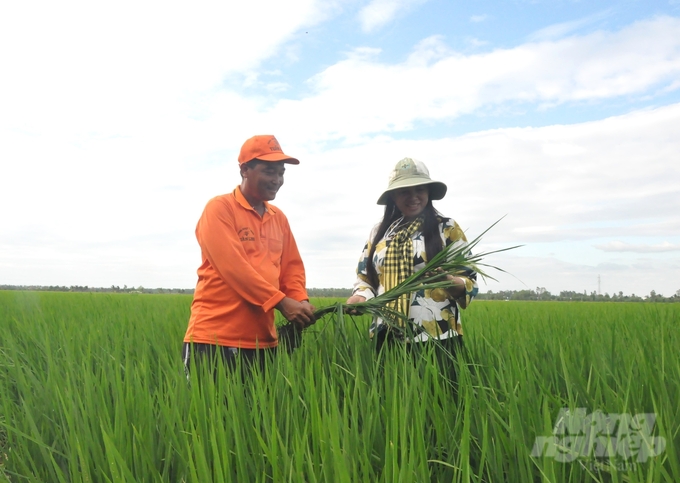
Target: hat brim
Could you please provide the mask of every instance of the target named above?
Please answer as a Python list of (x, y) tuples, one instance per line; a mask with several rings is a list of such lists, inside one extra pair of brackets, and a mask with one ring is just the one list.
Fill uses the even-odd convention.
[(295, 158), (289, 156), (283, 153), (272, 153), (270, 154), (266, 154), (258, 156), (253, 159), (258, 159), (264, 161), (269, 161), (274, 162), (283, 161), (289, 164), (296, 164), (294, 165), (300, 164), (299, 160)]
[(429, 200), (441, 200), (445, 195), (447, 191), (447, 187), (443, 182), (435, 181), (404, 180), (403, 182), (396, 182), (389, 189), (382, 193), (377, 202), (378, 205), (386, 205), (392, 191), (403, 188), (414, 187), (416, 186), (429, 185)]

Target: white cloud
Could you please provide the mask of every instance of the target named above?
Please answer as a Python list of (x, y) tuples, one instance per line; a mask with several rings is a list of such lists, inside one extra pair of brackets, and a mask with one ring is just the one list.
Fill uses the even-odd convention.
[(483, 15), (472, 15), (470, 18), (470, 22), (477, 23), (485, 21), (488, 17), (486, 14), (481, 14)]
[[(474, 237), (504, 214), (509, 215), (485, 237), (484, 243), (495, 248), (525, 243), (514, 257), (543, 259), (536, 246), (547, 243), (559, 264), (579, 259), (583, 268), (572, 274), (546, 271), (552, 262), (513, 262), (505, 255), (494, 256), (492, 262), (518, 277), (531, 288), (542, 285), (551, 290), (582, 290), (601, 271), (612, 291), (647, 293), (650, 289), (671, 293), (670, 278), (663, 282), (637, 278), (641, 288), (614, 284), (614, 272), (605, 272), (590, 255), (573, 257), (570, 251), (573, 244), (605, 244), (627, 235), (640, 237), (641, 244), (651, 244), (644, 237), (669, 239), (680, 232), (679, 167), (670, 162), (680, 150), (680, 141), (675, 134), (680, 120), (680, 104), (594, 122), (573, 125), (492, 130), (453, 138), (396, 141), (387, 137), (363, 138), (351, 147), (330, 147), (275, 132), (286, 150), (303, 161), (286, 172), (286, 183), (275, 201), (289, 217), (307, 266), (310, 287), (351, 286), (356, 260), (370, 228), (382, 214), (375, 201), (386, 185), (389, 170), (397, 160), (409, 155), (426, 162), (434, 179), (445, 181), (450, 188), (446, 198), (435, 204), (445, 215), (452, 216)], [(198, 253), (192, 230), (208, 197), (231, 190), (237, 183), (236, 147), (219, 155), (217, 163), (198, 170), (177, 162), (158, 172), (141, 161), (95, 176), (99, 171), (88, 166), (85, 152), (75, 171), (62, 174), (60, 165), (53, 165), (42, 177), (13, 164), (10, 175), (0, 180), (0, 204), (14, 208), (0, 212), (0, 223), (4, 227), (0, 241), (0, 269), (9, 283), (170, 286), (193, 286)], [(94, 144), (112, 151), (111, 166), (128, 152), (107, 140)], [(494, 290), (524, 287), (511, 277), (501, 276), (502, 285), (489, 285)], [(632, 272), (634, 260), (625, 259), (614, 264)], [(217, 133), (211, 133), (203, 139), (210, 141)], [(160, 157), (173, 158), (169, 151)], [(155, 155), (150, 146), (147, 156)]]
[(680, 244), (674, 244), (667, 242), (652, 245), (648, 244), (632, 244), (620, 241), (613, 241), (603, 244), (595, 245), (595, 248), (607, 252), (623, 252), (646, 253), (656, 253), (676, 251), (680, 251)]
[[(601, 32), (557, 41), (525, 44), (514, 48), (467, 56), (451, 51), (437, 35), (422, 41), (403, 63), (390, 65), (379, 62), (380, 50), (364, 48), (354, 50), (346, 59), (335, 64), (313, 77), (310, 82), (314, 95), (298, 100), (285, 100), (267, 112), (269, 116), (287, 120), (292, 112), (298, 113), (296, 124), (300, 131), (318, 139), (344, 137), (351, 139), (362, 134), (411, 130), (418, 122), (435, 122), (511, 103), (542, 103), (555, 105), (570, 102), (593, 101), (627, 95), (646, 95), (649, 89), (660, 88), (675, 81), (680, 74), (680, 19), (664, 17), (636, 23), (614, 33)], [(320, 112), (333, 113), (323, 124), (316, 121)]]
[(484, 41), (476, 38), (469, 37), (465, 39), (466, 44), (470, 45), (470, 46), (475, 48), (482, 47), (486, 45), (490, 45), (488, 41)]
[(426, 2), (428, 0), (372, 0), (369, 4), (362, 8), (358, 15), (362, 28), (366, 32), (371, 32), (380, 28), (394, 19), (397, 15), (405, 13), (415, 7)]
[[(349, 286), (356, 260), (370, 228), (380, 219), (381, 212), (375, 201), (385, 187), (389, 171), (397, 160), (409, 156), (425, 161), (433, 178), (448, 183), (448, 196), (434, 205), (445, 215), (453, 217), (474, 237), (503, 215), (508, 216), (485, 236), (484, 242), (495, 248), (526, 244), (519, 252), (527, 256), (543, 256), (538, 247), (550, 246), (555, 259), (574, 262), (573, 246), (580, 247), (576, 260), (591, 267), (603, 262), (602, 253), (591, 247), (624, 236), (636, 236), (648, 244), (646, 237), (667, 239), (680, 234), (680, 166), (670, 161), (680, 152), (680, 139), (674, 134), (680, 122), (680, 104), (587, 123), (531, 128), (498, 129), (451, 138), (419, 140), (395, 140), (384, 137), (363, 141), (355, 146), (338, 149), (316, 149), (298, 154), (303, 161), (298, 171), (292, 171), (279, 200), (291, 219), (304, 253), (309, 253), (310, 282), (326, 286)], [(543, 274), (554, 279), (552, 286), (543, 280), (540, 285), (557, 289), (561, 279), (551, 274)], [(504, 255), (497, 255), (494, 260), (505, 269)], [(310, 224), (312, 205), (320, 215)], [(628, 266), (632, 261), (624, 260), (621, 264)], [(328, 280), (325, 285), (315, 280)]]
[[(447, 182), (450, 193), (435, 206), (446, 215), (454, 217), (474, 237), (505, 213), (507, 217), (485, 237), (485, 243), (497, 248), (523, 243), (522, 255), (538, 258), (537, 245), (549, 243), (555, 259), (570, 260), (572, 243), (605, 244), (625, 236), (639, 236), (642, 244), (653, 244), (643, 238), (668, 239), (680, 233), (680, 167), (672, 161), (680, 150), (680, 141), (675, 133), (680, 122), (680, 104), (644, 111), (599, 121), (572, 125), (491, 130), (453, 138), (396, 141), (388, 137), (360, 137), (353, 146), (335, 147), (296, 135), (296, 122), (273, 129), (286, 151), (300, 158), (303, 164), (290, 168), (276, 202), (288, 215), (304, 256), (311, 287), (350, 286), (359, 252), (372, 225), (382, 216), (375, 201), (387, 183), (387, 175), (397, 160), (410, 155), (427, 163), (433, 178)], [(47, 147), (36, 146), (26, 154), (27, 164), (11, 163), (0, 180), (0, 205), (14, 208), (0, 211), (0, 271), (10, 283), (168, 286), (171, 279), (174, 286), (193, 286), (198, 253), (192, 231), (205, 203), (211, 196), (230, 191), (239, 181), (235, 161), (240, 142), (253, 132), (231, 137), (229, 151), (218, 140), (224, 136), (209, 122), (186, 126), (187, 146), (153, 137), (140, 153), (138, 144), (109, 139), (93, 140), (78, 148), (53, 139)], [(499, 255), (493, 261), (529, 284), (556, 289), (573, 289), (558, 278), (551, 286), (541, 275), (539, 283), (506, 265), (506, 257)], [(50, 147), (66, 156), (70, 165), (58, 159), (48, 164), (29, 163), (34, 157), (50, 159)], [(657, 283), (644, 290), (672, 290)], [(599, 263), (589, 255), (581, 260), (595, 266)], [(211, 149), (222, 149), (209, 163)], [(176, 268), (174, 279), (165, 263)], [(202, 160), (200, 169), (192, 160)]]
[[(106, 5), (89, 2), (73, 2), (3, 3), (0, 12), (0, 53), (5, 74), (0, 79), (0, 104), (4, 107), (0, 127), (9, 120), (14, 128), (35, 132), (77, 130), (82, 133), (107, 132), (134, 134), (146, 129), (148, 123), (181, 115), (194, 94), (218, 88), (227, 74), (256, 68), (264, 59), (276, 54), (281, 44), (303, 25), (313, 24), (324, 18), (324, 12), (311, 0), (299, 0), (288, 2), (257, 1), (245, 2), (196, 2), (192, 6), (162, 2), (118, 2)], [(243, 22), (244, 18), (257, 19), (257, 23)]]
[(577, 31), (583, 28), (591, 25), (612, 15), (610, 10), (606, 10), (580, 19), (554, 24), (543, 28), (535, 32), (528, 37), (531, 42), (540, 41), (553, 40), (564, 37)]
[[(425, 161), (434, 177), (447, 183), (451, 191), (436, 207), (457, 219), (473, 236), (507, 212), (508, 216), (484, 241), (497, 247), (524, 242), (523, 257), (537, 259), (534, 272), (516, 271), (528, 285), (559, 289), (546, 281), (550, 277), (560, 283), (536, 245), (550, 245), (558, 266), (570, 257), (572, 244), (587, 246), (585, 267), (598, 267), (592, 252), (612, 266), (634, 267), (627, 252), (603, 252), (592, 247), (635, 235), (647, 246), (677, 235), (680, 225), (680, 178), (677, 163), (680, 104), (581, 124), (492, 130), (456, 137), (443, 135), (408, 139), (404, 133), (419, 123), (431, 123), (442, 133), (445, 127), (437, 122), (506, 105), (594, 100), (624, 95), (648, 95), (651, 89), (670, 88), (680, 72), (680, 20), (666, 17), (637, 23), (617, 32), (594, 34), (471, 55), (454, 52), (436, 35), (423, 40), (403, 62), (391, 66), (380, 61), (380, 49), (360, 47), (310, 80), (311, 96), (298, 99), (242, 96), (229, 81), (232, 73), (251, 74), (247, 81), (264, 87), (265, 72), (273, 91), (285, 88), (284, 80), (263, 66), (299, 28), (324, 19), (320, 6), (303, 0), (298, 4), (268, 2), (189, 8), (121, 3), (100, 14), (86, 4), (81, 10), (71, 4), (47, 5), (33, 17), (34, 7), (4, 3), (0, 15), (0, 48), (5, 70), (14, 74), (0, 77), (0, 205), (13, 208), (0, 211), (0, 283), (104, 285), (193, 286), (199, 254), (192, 231), (207, 199), (230, 190), (239, 182), (235, 159), (242, 141), (255, 133), (275, 133), (287, 151), (301, 158), (303, 164), (291, 168), (276, 203), (287, 213), (305, 258), (311, 286), (349, 286), (364, 238), (382, 213), (375, 203), (395, 162), (408, 155)], [(236, 7), (240, 16), (266, 12), (266, 35), (254, 35), (253, 26), (233, 19)], [(501, 257), (497, 265), (513, 270), (515, 266)], [(594, 280), (593, 271), (584, 270), (583, 280)], [(404, 139), (395, 140), (389, 134), (398, 131)], [(644, 289), (669, 290), (656, 284)]]

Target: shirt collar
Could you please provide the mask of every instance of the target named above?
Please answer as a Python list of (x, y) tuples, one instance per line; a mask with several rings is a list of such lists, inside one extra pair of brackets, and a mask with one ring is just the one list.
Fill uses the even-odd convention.
[[(249, 210), (255, 211), (251, 204), (247, 200), (243, 194), (241, 190), (240, 185), (239, 185), (234, 189), (233, 193), (237, 201), (244, 209)], [(271, 205), (266, 201), (264, 201), (265, 210), (265, 214), (269, 213), (274, 216), (277, 212), (276, 208)]]

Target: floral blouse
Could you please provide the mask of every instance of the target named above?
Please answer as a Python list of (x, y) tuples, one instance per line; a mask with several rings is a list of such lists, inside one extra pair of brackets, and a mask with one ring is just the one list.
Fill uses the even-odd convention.
[[(413, 325), (414, 335), (412, 342), (419, 342), (434, 338), (444, 339), (463, 334), (459, 307), (455, 300), (450, 298), (446, 290), (439, 288), (431, 290), (422, 290), (412, 293), (409, 320)], [(385, 292), (382, 270), (386, 252), (403, 218), (394, 222), (383, 238), (378, 242), (373, 257), (373, 263), (379, 279), (379, 287), (371, 286), (367, 274), (367, 259), (373, 239), (378, 229), (379, 224), (374, 227), (364, 248), (357, 269), (357, 279), (354, 285), (353, 295), (364, 296), (367, 300)], [(454, 220), (445, 218), (440, 219), (439, 228), (443, 243), (447, 246), (454, 244), (461, 246), (466, 244), (467, 240), (461, 228)], [(427, 262), (424, 237), (418, 230), (412, 237), (414, 273), (424, 267)], [(457, 276), (465, 280), (465, 301), (467, 306), (477, 293), (476, 273), (471, 270), (464, 274)], [(383, 322), (381, 318), (376, 318), (371, 325), (370, 330), (371, 337)]]

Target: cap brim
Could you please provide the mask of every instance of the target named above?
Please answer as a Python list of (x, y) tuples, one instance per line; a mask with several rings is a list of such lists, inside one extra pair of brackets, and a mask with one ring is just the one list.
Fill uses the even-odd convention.
[(289, 164), (300, 164), (299, 160), (284, 154), (285, 153), (272, 153), (258, 156), (253, 159), (258, 159), (264, 161), (270, 161), (274, 162), (283, 161)]
[(447, 191), (447, 187), (443, 182), (433, 181), (406, 180), (402, 183), (397, 182), (380, 196), (377, 202), (378, 205), (386, 205), (389, 198), (389, 193), (398, 189), (419, 186), (426, 185), (430, 185), (429, 192), (429, 200), (441, 200), (445, 195)]

